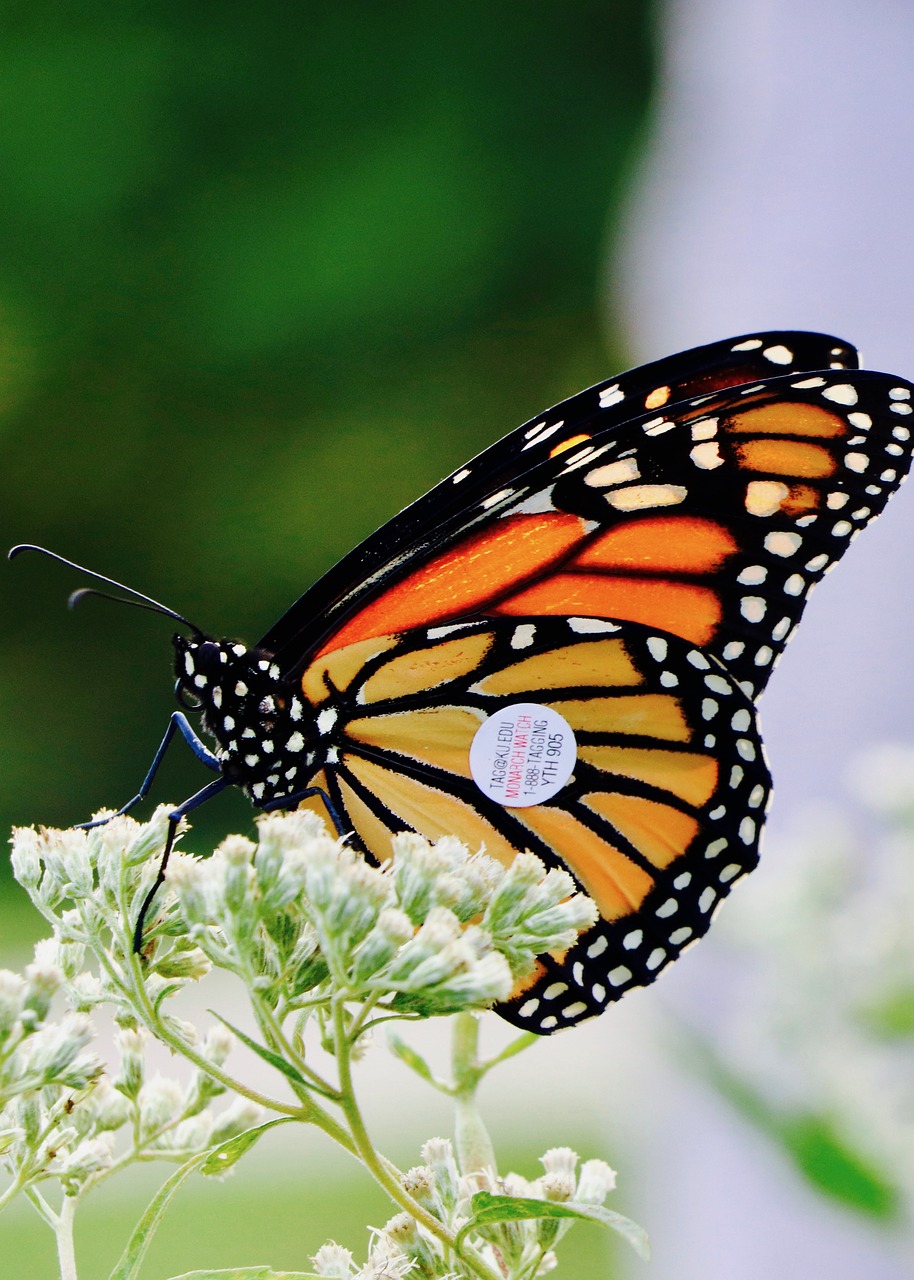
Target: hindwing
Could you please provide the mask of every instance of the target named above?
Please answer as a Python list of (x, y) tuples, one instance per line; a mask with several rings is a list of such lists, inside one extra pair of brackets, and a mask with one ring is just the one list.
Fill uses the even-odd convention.
[[(537, 853), (548, 865), (565, 867), (597, 904), (601, 920), (567, 955), (548, 957), (498, 1012), (518, 1024), (542, 1032), (591, 1016), (631, 987), (648, 982), (708, 927), (714, 908), (736, 878), (753, 868), (770, 785), (751, 701), (719, 664), (687, 641), (633, 624), (585, 617), (495, 619), (372, 638), (327, 653), (305, 670), (302, 685), (316, 721), (325, 727), (313, 777), (351, 821), (360, 847), (377, 862), (389, 857), (391, 835), (408, 828), (431, 839), (452, 834), (507, 864), (524, 848)], [(573, 731), (578, 750), (572, 778), (553, 799), (528, 807), (508, 807), (481, 790), (470, 769), (470, 747), (480, 725), (519, 703), (533, 703), (558, 713)]]

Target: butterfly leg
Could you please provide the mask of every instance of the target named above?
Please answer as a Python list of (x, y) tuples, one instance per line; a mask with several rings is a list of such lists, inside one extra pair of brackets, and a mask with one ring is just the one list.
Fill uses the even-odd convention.
[(320, 798), (327, 810), (338, 836), (346, 835), (348, 830), (343, 824), (337, 810), (328, 794), (321, 787), (308, 787), (298, 792), (272, 800), (262, 806), (263, 812), (270, 812), (280, 810), (289, 810), (298, 805), (301, 801), (315, 796)]
[(139, 952), (142, 947), (142, 937), (146, 917), (159, 888), (164, 881), (168, 863), (173, 847), (178, 826), (182, 818), (230, 785), (227, 779), (219, 778), (203, 788), (170, 813), (168, 819), (168, 830), (165, 847), (160, 861), (155, 881), (145, 897), (138, 916), (134, 932), (133, 945), (134, 952)]
[(139, 802), (147, 796), (159, 767), (176, 732), (180, 733), (198, 759), (215, 773), (222, 769), (218, 758), (209, 750), (196, 733), (183, 713), (175, 711), (170, 718), (168, 726), (150, 767), (136, 795), (132, 798), (114, 814), (101, 818), (78, 824), (79, 828), (88, 830), (106, 823), (113, 817), (124, 815)]

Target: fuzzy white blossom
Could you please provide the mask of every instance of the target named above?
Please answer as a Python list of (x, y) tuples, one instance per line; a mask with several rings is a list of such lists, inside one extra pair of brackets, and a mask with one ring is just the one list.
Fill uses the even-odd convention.
[[(0, 1166), (10, 1178), (7, 1195), (25, 1187), (46, 1197), (53, 1181), (71, 1207), (125, 1164), (140, 1158), (222, 1177), (272, 1123), (316, 1123), (351, 1152), (365, 1139), (354, 1121), (351, 1066), (372, 1042), (373, 1027), (392, 1020), (458, 1013), (464, 1029), (455, 1037), (454, 1084), (449, 1087), (407, 1047), (400, 1054), (426, 1081), (461, 1099), (460, 1140), (431, 1139), (422, 1147), (422, 1161), (400, 1174), (380, 1155), (372, 1163), (400, 1210), (373, 1234), (366, 1262), (358, 1267), (349, 1251), (331, 1242), (314, 1254), (315, 1273), (333, 1280), (470, 1280), (479, 1276), (524, 1280), (552, 1269), (555, 1244), (572, 1220), (558, 1212), (578, 1194), (596, 1206), (612, 1187), (607, 1165), (587, 1161), (576, 1184), (577, 1156), (566, 1147), (546, 1152), (542, 1177), (498, 1176), (494, 1152), (471, 1098), (488, 1065), (467, 1048), (477, 1028), (477, 1011), (507, 998), (541, 954), (567, 948), (595, 918), (595, 908), (567, 875), (524, 853), (509, 867), (448, 837), (430, 843), (414, 833), (394, 837), (390, 860), (375, 867), (306, 812), (261, 816), (256, 839), (229, 835), (208, 859), (175, 848), (137, 940), (136, 921), (156, 878), (168, 830), (168, 808), (163, 806), (146, 825), (121, 816), (86, 832), (17, 831), (12, 863), (18, 881), (53, 928), (22, 975), (0, 969)], [(250, 1007), (248, 1018), (233, 1003), (204, 1029), (176, 1013), (175, 997), (215, 973), (235, 983)], [(474, 1195), (534, 1201), (533, 1216), (475, 1222)], [(232, 1072), (232, 1050), (238, 1039), (276, 1074), (272, 1084), (247, 1085)], [(117, 1030), (106, 1062), (92, 1042), (99, 1012), (112, 1015)], [(151, 1056), (162, 1045), (185, 1065), (181, 1077), (149, 1069)], [(308, 1037), (330, 1053), (314, 1055)], [(336, 1082), (322, 1063), (338, 1066)]]

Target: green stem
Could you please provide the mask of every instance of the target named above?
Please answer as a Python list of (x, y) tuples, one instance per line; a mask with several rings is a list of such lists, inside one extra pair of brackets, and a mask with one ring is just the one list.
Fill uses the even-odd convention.
[(34, 1185), (26, 1185), (23, 1190), (24, 1196), (31, 1204), (40, 1217), (52, 1231), (57, 1232), (57, 1215)]
[[(327, 1099), (338, 1102), (339, 1095), (333, 1086), (307, 1064), (302, 1056), (294, 1050), (279, 1022), (266, 1002), (256, 996), (256, 987), (253, 976), (248, 983), (251, 1000), (257, 1020), (264, 1038), (301, 1076), (309, 1081), (314, 1089)], [(306, 1093), (301, 1100), (309, 1100)], [(295, 1091), (299, 1097), (299, 1089)], [(294, 1088), (295, 1082), (290, 1081)]]
[[(333, 1004), (335, 1050), (338, 1064), (342, 1108), (349, 1124), (358, 1155), (370, 1173), (396, 1204), (413, 1218), (443, 1244), (449, 1254), (455, 1253), (455, 1237), (442, 1223), (408, 1194), (402, 1186), (402, 1176), (393, 1164), (376, 1151), (365, 1126), (355, 1095), (351, 1069), (351, 1041), (345, 1024), (344, 1001), (338, 998)], [(483, 1280), (503, 1280), (474, 1250), (464, 1245), (460, 1254), (464, 1262)]]
[(77, 1196), (65, 1196), (57, 1220), (56, 1233), (57, 1251), (61, 1280), (77, 1280), (74, 1234), (74, 1223), (77, 1204)]
[(11, 1200), (21, 1191), (25, 1184), (26, 1178), (24, 1175), (24, 1171), (20, 1170), (16, 1177), (6, 1190), (0, 1196), (0, 1211), (2, 1211)]
[(196, 1052), (187, 1042), (170, 1032), (159, 1016), (148, 996), (138, 957), (131, 951), (127, 955), (126, 970), (131, 980), (127, 990), (143, 1023), (158, 1040), (186, 1059), (211, 1078), (220, 1082), (226, 1089), (236, 1093), (265, 1108), (292, 1116), (300, 1116), (303, 1108), (283, 1103), (248, 1087)]
[(494, 1175), (498, 1171), (492, 1142), (476, 1103), (476, 1090), (484, 1072), (478, 1061), (479, 1017), (471, 1012), (461, 1012), (455, 1016), (452, 1052), (452, 1067), (454, 1079), (455, 1114), (455, 1141), (458, 1166), (462, 1174), (468, 1175), (487, 1170)]

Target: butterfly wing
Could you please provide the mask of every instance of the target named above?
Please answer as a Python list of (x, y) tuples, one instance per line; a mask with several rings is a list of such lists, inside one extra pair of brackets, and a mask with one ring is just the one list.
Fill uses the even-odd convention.
[[(665, 374), (683, 360), (679, 378), (641, 371), (575, 398), (573, 415), (553, 413), (512, 434), (373, 536), (295, 605), (264, 640), (286, 677), (300, 680), (320, 736), (305, 761), (313, 784), (327, 790), (369, 857), (386, 858), (392, 833), (411, 828), (432, 838), (448, 832), (508, 862), (525, 848), (570, 871), (599, 905), (601, 921), (569, 954), (549, 958), (501, 1013), (542, 1033), (592, 1014), (633, 985), (645, 984), (709, 925), (709, 913), (733, 880), (753, 866), (769, 785), (752, 703), (801, 614), (810, 589), (882, 507), (910, 468), (912, 387), (900, 379), (855, 370), (844, 347), (829, 349), (835, 369), (733, 383), (725, 355), (735, 344), (719, 344), (717, 371), (701, 384), (695, 352), (663, 364)], [(579, 743), (573, 776), (555, 795), (530, 807), (505, 806), (479, 786), (470, 769), (470, 746), (482, 721), (505, 710), (506, 701), (549, 707), (564, 717)]]
[[(425, 625), (481, 616), (588, 616), (630, 620), (685, 638), (712, 653), (753, 694), (760, 692), (802, 612), (811, 589), (843, 553), (850, 541), (883, 507), (910, 467), (912, 386), (887, 375), (852, 370), (777, 378), (694, 398), (565, 446), (465, 512), (460, 530), (425, 552), (396, 557), (369, 585), (355, 590), (348, 615), (341, 609), (317, 653)], [(304, 668), (313, 653), (298, 655), (298, 672)]]
[(645, 412), (782, 372), (857, 367), (857, 353), (851, 345), (830, 335), (788, 331), (748, 335), (704, 346), (652, 363), (591, 387), (510, 432), (417, 500), (359, 545), (310, 588), (264, 636), (259, 646), (275, 654), (284, 671), (300, 671), (303, 657), (321, 643), (343, 618), (399, 571), (456, 541), (482, 505), (577, 439), (607, 434)]
[[(317, 722), (324, 726), (316, 779), (349, 816), (362, 847), (377, 860), (388, 858), (392, 834), (413, 828), (431, 840), (450, 833), (509, 865), (519, 850), (531, 849), (549, 865), (566, 867), (599, 907), (600, 921), (564, 956), (546, 957), (498, 1012), (517, 1024), (542, 1033), (593, 1015), (633, 986), (646, 984), (708, 927), (714, 908), (737, 878), (753, 867), (770, 784), (751, 702), (721, 666), (688, 642), (633, 624), (612, 624), (601, 619), (548, 617), (487, 620), (378, 637), (335, 650), (310, 667), (303, 684)], [(572, 777), (553, 797), (526, 807), (506, 807), (470, 764), (470, 746), (482, 723), (504, 724), (518, 703), (556, 713), (573, 732), (577, 752)]]

